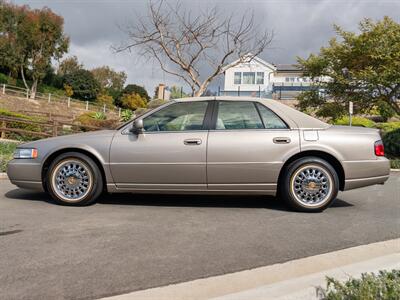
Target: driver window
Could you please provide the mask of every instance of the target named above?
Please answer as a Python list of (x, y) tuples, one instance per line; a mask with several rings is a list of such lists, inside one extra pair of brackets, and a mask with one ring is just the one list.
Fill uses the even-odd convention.
[(147, 132), (168, 131), (178, 131), (203, 130), (203, 123), (208, 103), (204, 101), (199, 102), (195, 102), (183, 102), (172, 104), (163, 109), (156, 112), (143, 119), (144, 130)]

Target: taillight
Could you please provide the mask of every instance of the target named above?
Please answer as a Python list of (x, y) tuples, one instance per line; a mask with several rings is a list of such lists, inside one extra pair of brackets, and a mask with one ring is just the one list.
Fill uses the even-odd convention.
[(382, 141), (381, 140), (374, 142), (375, 155), (378, 156), (384, 156), (384, 146)]

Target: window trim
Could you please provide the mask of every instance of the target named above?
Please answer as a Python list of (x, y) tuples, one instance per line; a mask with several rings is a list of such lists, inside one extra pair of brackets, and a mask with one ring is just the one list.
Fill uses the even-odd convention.
[(207, 103), (207, 106), (204, 115), (202, 125), (202, 129), (190, 130), (184, 130), (164, 131), (143, 131), (143, 134), (147, 134), (168, 133), (173, 133), (194, 132), (199, 132), (208, 131), (209, 129), (209, 121), (208, 114), (212, 112), (213, 101), (207, 100), (203, 100), (199, 101), (189, 101), (185, 102), (181, 101), (172, 103), (163, 108), (153, 112), (152, 114), (147, 115), (142, 118), (143, 120), (148, 117), (164, 109), (166, 109), (172, 106), (183, 103), (194, 103), (203, 102)]
[[(241, 85), (242, 83), (242, 72), (238, 72), (234, 71), (234, 76), (233, 80), (234, 79), (233, 81), (234, 85)], [(237, 74), (239, 74), (240, 78), (240, 82), (238, 83), (235, 82), (236, 73)]]
[[(283, 119), (271, 109), (266, 106), (262, 103), (258, 101), (254, 101), (254, 103), (256, 107), (262, 121), (264, 125), (264, 129), (269, 130), (284, 130), (291, 129), (287, 122)], [(265, 128), (265, 126), (264, 121), (257, 105), (258, 104), (262, 106), (271, 112), (285, 124), (286, 128)]]
[[(256, 73), (258, 72), (252, 71), (244, 71), (246, 72), (242, 72), (242, 84), (245, 85), (256, 85)], [(253, 74), (254, 74), (254, 82), (252, 83), (244, 83), (244, 73)]]
[[(272, 110), (259, 101), (250, 101), (242, 100), (244, 101), (228, 100), (219, 100), (215, 101), (212, 102), (214, 102), (214, 106), (210, 123), (209, 131), (214, 131), (223, 132), (244, 131), (248, 130), (253, 131), (281, 131), (286, 130), (284, 131), (291, 130), (291, 129), (287, 122), (284, 120), (277, 114)], [(216, 129), (217, 119), (218, 119), (219, 107), (220, 102), (248, 102), (253, 104), (254, 105), (258, 115), (263, 125), (263, 128), (251, 128), (229, 129)], [(261, 105), (270, 111), (283, 122), (286, 126), (286, 128), (267, 128), (266, 129), (265, 124), (258, 107), (257, 104)]]
[[(265, 81), (265, 72), (261, 71), (256, 71), (255, 82), (256, 85), (264, 85)], [(258, 79), (261, 79), (262, 83), (258, 83), (258, 81), (257, 83)], [(261, 76), (258, 75), (260, 74)]]

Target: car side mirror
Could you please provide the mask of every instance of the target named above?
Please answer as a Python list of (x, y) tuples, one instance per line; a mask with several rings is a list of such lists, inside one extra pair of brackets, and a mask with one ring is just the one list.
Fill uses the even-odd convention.
[(131, 128), (130, 131), (131, 132), (137, 135), (143, 132), (144, 125), (143, 124), (143, 119), (135, 119), (133, 123)]

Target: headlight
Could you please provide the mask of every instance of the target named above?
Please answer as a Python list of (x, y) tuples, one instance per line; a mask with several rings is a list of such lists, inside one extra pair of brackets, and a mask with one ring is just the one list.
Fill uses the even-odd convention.
[(31, 148), (17, 148), (14, 153), (14, 158), (17, 159), (34, 159), (38, 157), (38, 153), (37, 149)]

